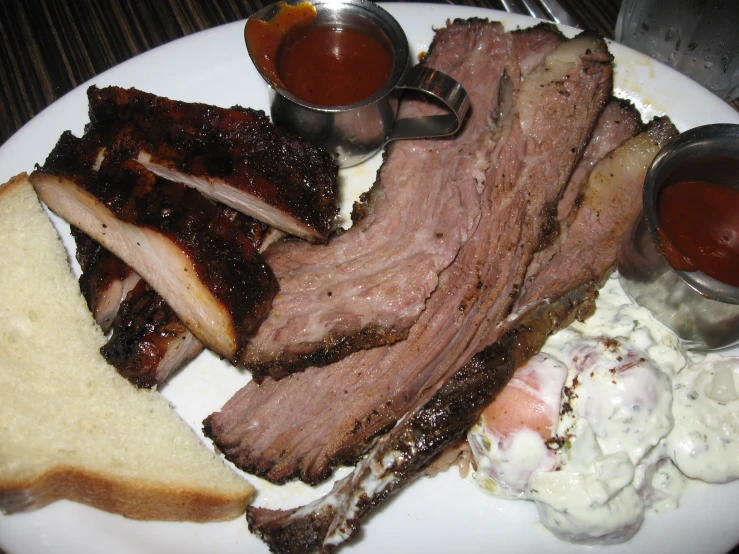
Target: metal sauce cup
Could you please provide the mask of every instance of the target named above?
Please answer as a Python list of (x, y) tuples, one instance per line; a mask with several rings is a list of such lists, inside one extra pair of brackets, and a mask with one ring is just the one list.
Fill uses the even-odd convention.
[(660, 251), (659, 244), (657, 205), (659, 194), (663, 188), (680, 181), (709, 181), (739, 189), (739, 125), (717, 124), (694, 128), (684, 133), (663, 148), (653, 161), (647, 173), (643, 191), (643, 215), (623, 244), (618, 257), (618, 268), (622, 286), (634, 301), (650, 310), (655, 317), (671, 329), (694, 350), (711, 350), (739, 344), (739, 288), (719, 281), (699, 271), (681, 271), (674, 269)]
[[(327, 107), (310, 104), (281, 87), (265, 70), (254, 48), (246, 41), (249, 54), (263, 78), (270, 86), (270, 110), (273, 122), (284, 129), (296, 133), (322, 147), (333, 155), (340, 167), (350, 166), (365, 160), (391, 140), (442, 136), (454, 134), (460, 127), (469, 108), (469, 99), (463, 87), (444, 73), (421, 66), (411, 67), (409, 49), (406, 35), (398, 23), (387, 11), (367, 0), (313, 0), (316, 15), (311, 25), (319, 25), (349, 27), (362, 31), (381, 43), (392, 56), (392, 66), (389, 77), (379, 90), (361, 102), (352, 105)], [(396, 120), (399, 92), (405, 89), (412, 89), (426, 93), (439, 100), (450, 110), (448, 114)], [(305, 3), (305, 0), (287, 0), (262, 9), (249, 18), (270, 22), (284, 6), (295, 6)]]

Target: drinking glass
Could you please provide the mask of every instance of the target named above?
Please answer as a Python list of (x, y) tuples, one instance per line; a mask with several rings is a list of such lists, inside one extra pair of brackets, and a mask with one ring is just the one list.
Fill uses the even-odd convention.
[(616, 41), (640, 51), (686, 75), (726, 101), (730, 101), (739, 96), (739, 0), (624, 0), (620, 9), (615, 32)]

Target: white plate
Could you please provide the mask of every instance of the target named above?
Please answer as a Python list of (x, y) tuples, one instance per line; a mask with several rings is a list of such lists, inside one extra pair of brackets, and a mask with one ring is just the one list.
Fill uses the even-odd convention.
[[(365, 525), (361, 539), (343, 548), (342, 552), (363, 553), (537, 552), (574, 552), (586, 549), (556, 540), (539, 525), (533, 503), (491, 498), (452, 471), (432, 479), (421, 479), (381, 507)], [(65, 501), (34, 512), (0, 517), (0, 548), (9, 554), (64, 553), (267, 553), (267, 548), (249, 533), (244, 518), (217, 524), (138, 522)], [(267, 110), (266, 88), (249, 61), (243, 43), (243, 22), (237, 22), (175, 41), (107, 71), (93, 80), (96, 85), (131, 86), (176, 99), (207, 102), (223, 106), (238, 104)], [(608, 554), (627, 552), (724, 553), (739, 542), (739, 482), (720, 486), (696, 486), (687, 491), (678, 510), (649, 515), (641, 531), (630, 542), (607, 549)], [(667, 68), (615, 43), (610, 46), (616, 58), (616, 94), (632, 99), (646, 118), (668, 113), (680, 130), (707, 123), (726, 122), (739, 123), (739, 114), (694, 83)], [(86, 120), (86, 84), (68, 94), (33, 119), (0, 148), (0, 183), (42, 161), (65, 129), (81, 134)], [(185, 420), (200, 434), (201, 420), (222, 405), (249, 377), (204, 353), (162, 390)], [(392, 4), (384, 6), (397, 17), (407, 33), (414, 55), (424, 51), (432, 38), (432, 27), (442, 27), (447, 19), (479, 16), (502, 21), (508, 29), (531, 26), (532, 19), (482, 9), (448, 5)], [(302, 504), (318, 493), (300, 484), (277, 488), (249, 476), (259, 489), (258, 504), (273, 507)], [(354, 185), (369, 186), (374, 172), (367, 167), (354, 170), (349, 179)], [(55, 221), (70, 246), (67, 226)]]

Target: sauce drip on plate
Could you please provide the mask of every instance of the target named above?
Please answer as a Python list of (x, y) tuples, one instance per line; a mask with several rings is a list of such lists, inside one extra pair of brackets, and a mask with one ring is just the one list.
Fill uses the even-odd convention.
[(660, 194), (658, 205), (659, 233), (663, 253), (671, 265), (677, 269), (687, 271), (699, 270), (715, 279), (734, 286), (739, 286), (739, 191), (730, 187), (703, 181), (684, 181), (666, 187)]
[(381, 44), (368, 34), (354, 28), (335, 26), (315, 26), (294, 30), (286, 36), (278, 52), (277, 63), (278, 74), (287, 90), (299, 98), (312, 104), (326, 107), (355, 104), (369, 97), (380, 89), (389, 76), (392, 64), (391, 56)]

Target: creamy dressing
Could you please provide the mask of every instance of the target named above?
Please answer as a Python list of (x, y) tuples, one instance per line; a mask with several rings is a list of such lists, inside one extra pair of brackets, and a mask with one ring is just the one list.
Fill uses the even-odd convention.
[[(332, 522), (322, 543), (322, 549), (329, 547), (337, 547), (351, 536), (354, 524), (360, 516), (359, 511), (361, 504), (380, 495), (397, 480), (397, 476), (392, 470), (403, 458), (406, 454), (396, 450), (390, 450), (379, 461), (370, 456), (361, 461), (356, 471), (346, 479), (361, 479), (362, 486), (353, 488), (351, 494), (347, 495), (343, 494), (343, 487), (333, 491), (322, 500), (326, 505), (334, 509), (342, 517), (335, 517)], [(308, 505), (303, 508), (304, 512), (299, 515), (309, 514), (314, 511)]]
[[(567, 367), (555, 357), (542, 352), (536, 355), (515, 374), (507, 386), (499, 395), (493, 411), (487, 410), (468, 434), (468, 441), (477, 461), (478, 468), (473, 477), (480, 487), (492, 493), (513, 498), (528, 498), (528, 483), (534, 471), (541, 468), (552, 470), (556, 467), (556, 453), (545, 443), (556, 431), (559, 415), (561, 393), (568, 375)], [(524, 415), (531, 424), (535, 417), (538, 429), (517, 424), (521, 408), (524, 404), (529, 412)]]
[(597, 543), (604, 544), (622, 542), (629, 539), (639, 529), (644, 517), (644, 503), (632, 484), (636, 469), (623, 451), (610, 454), (603, 453), (595, 433), (587, 420), (579, 418), (570, 429), (572, 436), (568, 445), (564, 448), (559, 471), (537, 471), (530, 481), (531, 497), (536, 502), (540, 522), (560, 539), (578, 543)]
[(563, 410), (557, 434), (559, 437), (578, 436), (574, 429), (579, 421), (588, 421), (604, 454), (625, 453), (632, 464), (637, 465), (647, 452), (669, 433), (673, 425), (671, 410), (672, 397), (669, 379), (651, 360), (646, 353), (637, 349), (621, 338), (613, 339), (601, 336), (590, 338), (567, 332), (547, 348), (557, 348), (560, 356), (569, 361), (569, 377), (564, 391), (570, 408)]
[[(477, 466), (472, 478), (481, 489), (496, 495), (535, 501), (541, 523), (560, 539), (582, 544), (608, 544), (626, 541), (641, 527), (645, 513), (677, 508), (687, 476), (711, 482), (725, 482), (739, 477), (739, 359), (691, 354), (691, 360), (675, 335), (627, 297), (614, 274), (605, 284), (596, 302), (596, 313), (585, 322), (577, 322), (548, 339), (539, 355), (518, 371), (557, 371), (558, 367), (567, 367), (567, 378), (560, 390), (560, 409), (551, 439), (543, 437), (524, 403), (519, 403), (518, 429), (506, 428), (495, 415), (497, 399), (470, 430), (468, 438)], [(548, 388), (541, 387), (541, 404), (551, 401), (553, 377)], [(511, 409), (502, 399), (509, 419)]]
[(668, 451), (679, 469), (687, 476), (709, 482), (720, 483), (739, 478), (739, 378), (739, 359), (722, 357), (712, 353), (701, 361), (685, 369), (674, 380), (674, 393), (673, 411), (675, 419), (675, 428), (667, 440)]

